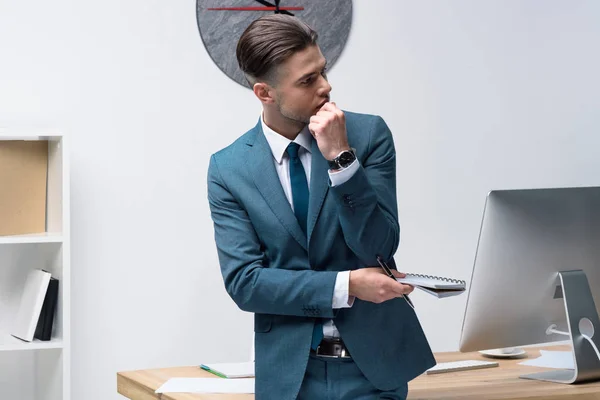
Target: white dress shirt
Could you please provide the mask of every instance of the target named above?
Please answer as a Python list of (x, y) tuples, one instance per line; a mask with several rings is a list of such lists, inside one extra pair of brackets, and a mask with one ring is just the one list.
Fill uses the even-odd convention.
[[(275, 167), (284, 192), (289, 203), (293, 210), (293, 205), (292, 190), (289, 169), (289, 157), (286, 150), (291, 141), (282, 135), (278, 134), (267, 126), (261, 116), (262, 128), (273, 155)], [(354, 301), (354, 297), (349, 296), (349, 281), (350, 271), (344, 271), (337, 274), (335, 283), (332, 309), (347, 308), (351, 307)], [(306, 126), (298, 135), (294, 141), (300, 146), (298, 154), (306, 175), (307, 183), (310, 191), (311, 161), (312, 160), (311, 147), (313, 137)], [(350, 179), (359, 168), (359, 163), (356, 159), (348, 168), (335, 172), (328, 170), (331, 186), (341, 185)], [(332, 319), (323, 322), (323, 333), (325, 337), (340, 337), (339, 333)]]

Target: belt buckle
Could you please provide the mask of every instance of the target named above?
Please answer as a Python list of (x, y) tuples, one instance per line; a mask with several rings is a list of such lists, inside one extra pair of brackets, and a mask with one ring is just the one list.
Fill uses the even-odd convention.
[(332, 358), (336, 359), (343, 358), (351, 358), (345, 347), (341, 342), (339, 345), (341, 347), (339, 355), (329, 355), (321, 354), (320, 351), (321, 345), (318, 345), (315, 354), (320, 357), (327, 358)]

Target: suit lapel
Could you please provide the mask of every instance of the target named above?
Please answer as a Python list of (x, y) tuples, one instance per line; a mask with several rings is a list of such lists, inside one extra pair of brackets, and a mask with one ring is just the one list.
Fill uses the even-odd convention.
[(312, 139), (311, 154), (312, 159), (311, 164), (311, 174), (310, 193), (308, 213), (308, 220), (307, 224), (308, 240), (310, 241), (311, 236), (320, 212), (329, 187), (328, 162), (322, 155), (318, 147), (316, 140)]
[[(246, 144), (252, 148), (247, 159), (247, 164), (253, 177), (255, 185), (273, 212), (282, 224), (306, 251), (307, 249), (307, 238), (300, 226), (285, 195), (275, 168), (272, 152), (264, 135), (260, 121), (254, 129), (255, 134), (253, 138), (251, 136)], [(310, 203), (309, 205), (309, 214), (310, 212)]]

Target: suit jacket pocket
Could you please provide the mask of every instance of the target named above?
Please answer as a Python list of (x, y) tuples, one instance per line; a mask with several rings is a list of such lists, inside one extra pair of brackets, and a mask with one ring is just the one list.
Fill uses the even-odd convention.
[(272, 316), (268, 314), (255, 314), (254, 317), (254, 331), (260, 333), (268, 332), (271, 330), (272, 322)]

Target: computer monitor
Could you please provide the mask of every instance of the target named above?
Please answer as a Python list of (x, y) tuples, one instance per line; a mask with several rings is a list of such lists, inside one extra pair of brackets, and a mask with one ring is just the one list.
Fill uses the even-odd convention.
[(600, 323), (598, 318), (600, 302), (600, 187), (507, 190), (494, 190), (487, 195), (464, 316), (459, 349), (463, 352), (511, 347), (570, 340), (574, 347), (575, 370), (560, 370), (521, 376), (525, 378), (567, 383), (600, 379)]

